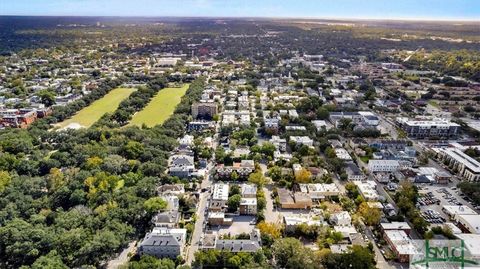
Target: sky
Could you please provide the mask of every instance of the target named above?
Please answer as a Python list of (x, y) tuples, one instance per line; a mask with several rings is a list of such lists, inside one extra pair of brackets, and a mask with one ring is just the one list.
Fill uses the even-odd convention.
[(159, 17), (163, 16), (214, 17), (273, 17), (330, 18), (388, 19), (476, 20), (480, 22), (480, 0), (0, 0), (0, 15), (31, 15), (54, 16), (150, 16)]

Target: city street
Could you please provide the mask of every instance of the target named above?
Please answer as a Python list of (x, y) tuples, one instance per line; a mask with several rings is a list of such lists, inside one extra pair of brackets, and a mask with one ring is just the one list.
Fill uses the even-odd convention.
[[(195, 228), (192, 235), (191, 242), (190, 246), (186, 249), (186, 263), (191, 264), (194, 259), (194, 255), (198, 248), (203, 232), (204, 225), (205, 219), (205, 214), (207, 202), (210, 194), (209, 192), (201, 192), (200, 197), (196, 213), (197, 219), (195, 224)], [(202, 182), (201, 188), (207, 188), (211, 186), (212, 182), (209, 176), (208, 179)]]

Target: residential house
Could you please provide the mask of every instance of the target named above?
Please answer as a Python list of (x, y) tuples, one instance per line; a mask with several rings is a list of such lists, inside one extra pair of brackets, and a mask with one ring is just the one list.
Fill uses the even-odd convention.
[(257, 196), (257, 186), (253, 184), (242, 184), (241, 187), (241, 196), (244, 198), (256, 198)]
[(194, 161), (194, 157), (192, 156), (182, 154), (178, 154), (170, 157), (169, 162), (169, 167), (168, 171), (171, 176), (176, 176), (180, 178), (188, 178), (192, 176), (196, 170), (195, 171)]
[(149, 255), (154, 256), (158, 258), (168, 258), (175, 259), (183, 254), (183, 250), (186, 242), (187, 229), (174, 229), (163, 227), (154, 227), (152, 231), (146, 234), (145, 238), (140, 243), (137, 250), (139, 255)]

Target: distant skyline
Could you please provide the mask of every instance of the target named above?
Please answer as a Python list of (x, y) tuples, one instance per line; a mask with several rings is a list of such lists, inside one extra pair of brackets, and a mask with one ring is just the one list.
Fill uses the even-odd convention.
[(363, 19), (410, 19), (433, 20), (469, 20), (480, 21), (480, 0), (332, 0), (217, 0), (69, 0), (0, 0), (0, 15), (64, 16), (135, 16), (216, 17), (283, 17), (306, 18), (329, 18), (338, 19), (342, 18)]

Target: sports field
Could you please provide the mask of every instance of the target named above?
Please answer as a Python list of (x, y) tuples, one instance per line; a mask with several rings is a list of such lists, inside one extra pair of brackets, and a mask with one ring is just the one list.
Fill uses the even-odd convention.
[(72, 117), (60, 123), (56, 124), (56, 127), (65, 128), (77, 128), (82, 127), (87, 128), (94, 124), (98, 120), (106, 113), (110, 112), (114, 112), (118, 107), (121, 102), (125, 99), (132, 93), (137, 90), (133, 88), (117, 88), (112, 90), (100, 99), (95, 101), (91, 104), (81, 110)]
[(185, 84), (179, 88), (167, 88), (160, 90), (156, 96), (154, 96), (147, 106), (141, 111), (135, 114), (132, 119), (129, 125), (142, 126), (143, 123), (148, 127), (153, 127), (153, 126), (161, 124), (166, 120), (173, 114), (174, 110), (177, 105), (181, 101), (181, 97), (185, 94), (190, 84)]

